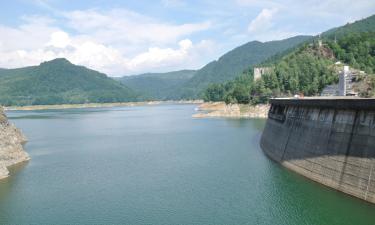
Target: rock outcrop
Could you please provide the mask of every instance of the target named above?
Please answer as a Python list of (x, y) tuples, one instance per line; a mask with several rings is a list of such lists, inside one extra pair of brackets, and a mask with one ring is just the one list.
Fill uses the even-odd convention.
[(9, 122), (2, 108), (0, 106), (0, 179), (4, 178), (9, 176), (9, 172), (7, 168), (8, 167), (21, 162), (26, 161), (30, 159), (27, 153), (23, 149), (23, 144), (26, 143), (26, 138), (19, 129)]

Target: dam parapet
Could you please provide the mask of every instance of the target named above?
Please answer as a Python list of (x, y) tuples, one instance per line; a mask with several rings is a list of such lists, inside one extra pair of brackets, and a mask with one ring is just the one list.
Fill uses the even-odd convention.
[(304, 176), (327, 186), (370, 202), (375, 203), (375, 99), (349, 98), (315, 98), (293, 99), (270, 99), (271, 107), (268, 114), (268, 119), (261, 140), (261, 147), (268, 156), (288, 168)]

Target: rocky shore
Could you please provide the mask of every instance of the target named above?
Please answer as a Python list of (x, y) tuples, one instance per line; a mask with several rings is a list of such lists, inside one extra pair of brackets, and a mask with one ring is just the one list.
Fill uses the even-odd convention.
[(23, 144), (27, 142), (26, 138), (19, 129), (9, 122), (3, 110), (0, 106), (0, 179), (7, 177), (9, 174), (7, 167), (14, 165), (21, 162), (29, 160), (29, 155), (25, 152), (23, 148)]
[(194, 118), (210, 118), (214, 117), (235, 118), (267, 118), (268, 112), (270, 106), (267, 104), (252, 105), (234, 104), (227, 104), (223, 102), (210, 102), (199, 105), (197, 109), (198, 113), (193, 115)]

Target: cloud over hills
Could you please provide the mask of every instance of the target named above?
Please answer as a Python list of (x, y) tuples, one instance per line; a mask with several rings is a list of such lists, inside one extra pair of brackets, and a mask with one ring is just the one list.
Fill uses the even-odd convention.
[[(159, 72), (182, 69), (197, 69), (229, 50), (248, 41), (255, 40), (266, 41), (285, 38), (299, 34), (315, 34), (330, 27), (367, 16), (375, 11), (375, 2), (367, 0), (359, 0), (353, 7), (346, 7), (349, 1), (329, 0), (318, 4), (315, 0), (303, 1), (289, 0), (285, 1), (277, 0), (236, 0), (225, 2), (209, 0), (193, 2), (181, 0), (162, 0), (158, 3), (151, 4), (140, 1), (136, 3), (131, 2), (121, 3), (110, 1), (105, 5), (85, 0), (73, 3), (65, 0), (38, 0), (28, 4), (17, 1), (5, 3), (1, 10), (0, 21), (0, 68), (12, 68), (33, 65), (58, 57), (64, 57), (73, 62), (116, 76), (147, 72)], [(26, 7), (21, 12), (6, 11), (9, 4), (9, 9)], [(7, 23), (7, 13), (14, 13), (14, 19)]]

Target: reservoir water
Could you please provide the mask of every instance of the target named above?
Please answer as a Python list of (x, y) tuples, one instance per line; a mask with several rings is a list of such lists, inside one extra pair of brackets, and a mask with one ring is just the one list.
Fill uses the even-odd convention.
[(53, 110), (21, 112), (8, 112), (8, 116), (25, 134), (29, 140), (25, 148), (32, 158), (29, 162), (11, 168), (11, 177), (0, 181), (0, 224), (189, 224), (280, 224), (293, 225), (314, 224), (347, 225), (375, 224), (375, 206), (365, 202), (322, 186), (287, 170), (266, 157), (259, 147), (259, 140), (265, 121), (254, 119), (243, 120), (227, 119), (192, 119), (195, 105), (159, 105), (153, 106), (110, 108)]

